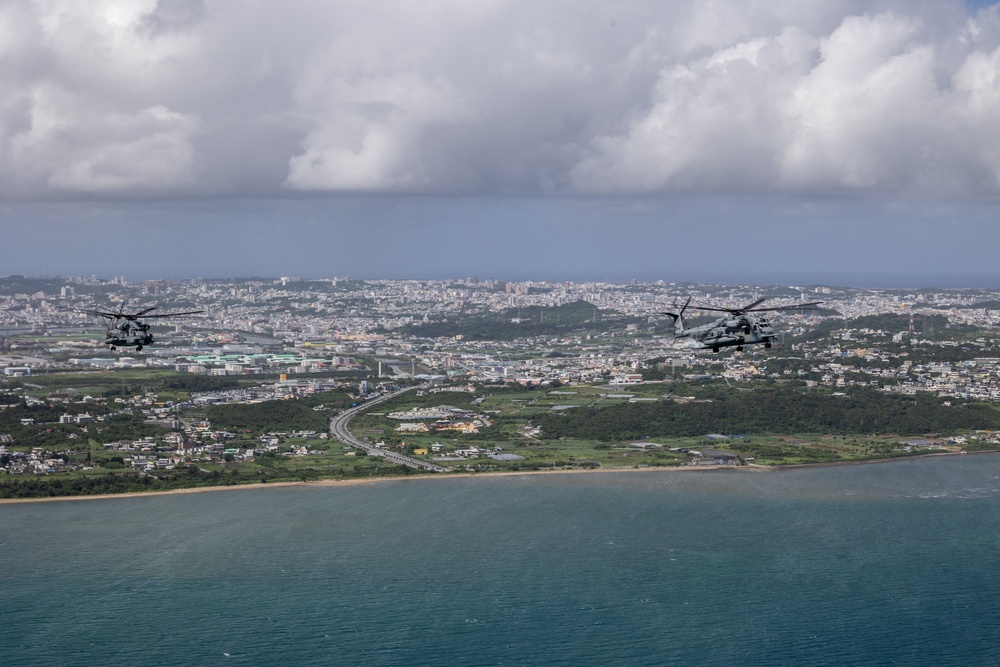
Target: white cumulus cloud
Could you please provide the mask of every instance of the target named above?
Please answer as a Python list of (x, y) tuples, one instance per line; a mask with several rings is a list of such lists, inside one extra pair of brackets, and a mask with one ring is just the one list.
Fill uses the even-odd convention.
[(961, 0), (655, 0), (607, 1), (428, 0), (420, 3), (296, 0), (280, 3), (228, 0), (0, 0), (0, 195), (7, 198), (116, 197), (366, 192), (531, 194), (925, 192), (993, 197), (1000, 185), (1000, 7), (971, 10)]
[[(589, 153), (573, 169), (573, 183), (578, 190), (608, 192), (692, 189), (786, 191), (944, 187), (968, 191), (995, 190), (1000, 176), (994, 157), (1000, 132), (995, 101), (999, 91), (994, 44), (988, 52), (972, 44), (951, 70), (949, 45), (933, 41), (921, 17), (891, 13), (847, 16), (830, 33), (812, 35), (792, 26), (778, 35), (745, 41), (665, 69), (653, 89), (649, 108), (637, 115), (622, 132), (596, 137), (589, 143)], [(970, 36), (967, 27), (949, 35), (954, 42)]]

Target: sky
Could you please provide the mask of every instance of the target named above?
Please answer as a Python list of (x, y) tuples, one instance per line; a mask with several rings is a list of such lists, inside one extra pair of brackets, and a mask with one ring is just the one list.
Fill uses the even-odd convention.
[(0, 274), (125, 276), (129, 279), (258, 276), (646, 281), (1000, 288), (1000, 3), (967, 0), (445, 0), (360, 2), (352, 0), (0, 0)]

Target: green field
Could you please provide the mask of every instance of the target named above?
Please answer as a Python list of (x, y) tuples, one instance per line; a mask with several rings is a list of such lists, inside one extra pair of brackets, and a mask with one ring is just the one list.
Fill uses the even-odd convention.
[[(561, 469), (670, 467), (693, 463), (706, 449), (731, 453), (738, 462), (765, 466), (853, 461), (946, 451), (994, 449), (992, 424), (1000, 425), (1000, 412), (986, 404), (955, 405), (945, 410), (938, 401), (873, 396), (885, 423), (919, 425), (913, 433), (868, 433), (872, 403), (866, 398), (853, 402), (828, 393), (776, 387), (756, 392), (738, 392), (718, 385), (652, 384), (631, 386), (577, 385), (538, 389), (485, 385), (434, 392), (411, 391), (356, 415), (349, 426), (355, 436), (394, 450), (436, 461), (458, 471), (520, 471)], [(225, 387), (230, 378), (207, 378), (154, 370), (56, 374), (27, 378), (26, 395), (42, 397), (71, 389), (107, 399), (102, 404), (13, 404), (9, 385), (6, 409), (0, 411), (0, 434), (8, 435), (7, 452), (26, 452), (40, 446), (77, 470), (44, 474), (0, 475), (0, 497), (42, 497), (264, 482), (346, 479), (418, 474), (413, 470), (359, 453), (331, 438), (294, 438), (286, 433), (305, 429), (325, 434), (328, 417), (358, 400), (345, 393), (327, 392), (299, 399), (213, 406), (189, 410), (177, 415), (184, 420), (210, 419), (212, 428), (228, 431), (225, 447), (239, 452), (261, 447), (261, 436), (280, 430), (277, 449), (242, 461), (233, 456), (204, 456), (172, 468), (139, 473), (127, 467), (130, 454), (104, 448), (103, 442), (147, 436), (153, 439), (150, 457), (169, 456), (171, 449), (162, 444), (168, 428), (147, 422), (139, 412), (114, 399), (118, 393), (135, 397), (154, 390), (158, 399), (179, 400), (208, 386)], [(443, 405), (470, 411), (486, 422), (476, 433), (444, 429), (419, 432), (400, 432), (400, 420), (388, 418), (389, 413)], [(814, 428), (788, 429), (793, 435), (767, 432), (760, 424), (810, 424), (820, 418), (839, 425), (835, 434)], [(55, 423), (63, 411), (106, 414), (107, 421), (85, 425)], [(949, 443), (943, 433), (959, 433), (965, 424), (970, 437), (961, 448)], [(456, 450), (478, 449), (482, 455), (459, 457)], [(493, 453), (520, 457), (515, 460), (496, 460), (485, 455)], [(906, 436), (921, 436), (920, 446), (906, 445)], [(19, 421), (30, 414), (38, 423), (25, 426)]]

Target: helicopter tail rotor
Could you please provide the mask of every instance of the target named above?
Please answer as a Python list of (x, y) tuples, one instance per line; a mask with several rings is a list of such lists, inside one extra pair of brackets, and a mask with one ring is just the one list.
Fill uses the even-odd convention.
[(675, 335), (678, 335), (684, 332), (684, 325), (683, 314), (690, 303), (691, 297), (689, 296), (682, 308), (677, 312), (665, 312), (663, 313), (672, 319), (674, 328)]

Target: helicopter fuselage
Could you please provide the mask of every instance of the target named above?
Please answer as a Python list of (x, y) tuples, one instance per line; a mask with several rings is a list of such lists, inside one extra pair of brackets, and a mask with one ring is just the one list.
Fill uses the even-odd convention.
[(153, 336), (148, 332), (149, 325), (132, 321), (125, 321), (109, 330), (106, 336), (104, 343), (114, 350), (118, 347), (135, 347), (137, 351), (141, 351), (143, 346), (151, 344), (154, 342)]
[(769, 348), (778, 339), (778, 335), (768, 321), (764, 318), (743, 317), (734, 318), (720, 318), (713, 322), (674, 333), (676, 338), (689, 338), (701, 344), (702, 349), (709, 349), (717, 351), (724, 347), (736, 346), (740, 349), (743, 345), (762, 344)]

